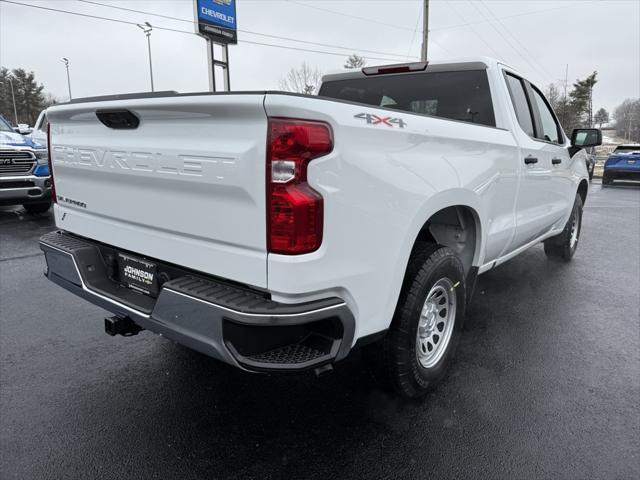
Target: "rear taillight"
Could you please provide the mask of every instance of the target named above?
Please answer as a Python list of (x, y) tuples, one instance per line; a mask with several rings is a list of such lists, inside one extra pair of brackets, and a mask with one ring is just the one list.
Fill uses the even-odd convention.
[(300, 254), (312, 252), (321, 246), (323, 231), (323, 197), (307, 183), (307, 166), (310, 161), (331, 152), (333, 148), (332, 132), (330, 126), (323, 122), (276, 118), (270, 118), (268, 127), (267, 150), (267, 244), (269, 253), (288, 254)]
[(47, 151), (49, 172), (50, 176), (51, 188), (51, 197), (53, 202), (57, 204), (57, 198), (55, 188), (53, 167), (52, 166), (53, 163), (52, 158), (53, 152), (51, 148), (51, 125), (52, 124), (48, 123), (47, 128)]

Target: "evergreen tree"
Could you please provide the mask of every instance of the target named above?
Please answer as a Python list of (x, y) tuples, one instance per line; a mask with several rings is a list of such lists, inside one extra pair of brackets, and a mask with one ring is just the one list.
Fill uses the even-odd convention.
[(593, 121), (592, 96), (593, 88), (597, 82), (597, 72), (595, 71), (584, 80), (577, 80), (573, 85), (573, 90), (569, 93), (570, 101), (570, 108), (573, 114), (572, 119), (574, 123), (573, 128), (583, 127), (592, 125)]
[[(11, 71), (4, 67), (0, 68), (0, 114), (10, 121), (15, 122), (13, 102), (13, 97), (15, 94), (15, 101), (18, 118), (18, 123), (28, 123), (30, 126), (34, 124), (41, 110), (47, 106), (44, 93), (43, 94), (44, 86), (37, 83), (34, 72), (28, 72), (23, 69), (15, 69)], [(10, 85), (13, 84), (13, 93)]]
[(366, 59), (354, 53), (348, 57), (346, 63), (344, 64), (344, 68), (347, 69), (360, 69), (366, 65)]

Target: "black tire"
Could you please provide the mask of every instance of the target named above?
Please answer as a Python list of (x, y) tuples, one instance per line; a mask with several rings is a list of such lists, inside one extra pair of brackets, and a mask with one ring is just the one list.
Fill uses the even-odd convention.
[(611, 185), (613, 181), (613, 178), (605, 173), (603, 173), (602, 181), (602, 185), (604, 186), (607, 185)]
[[(568, 221), (563, 230), (559, 235), (550, 238), (544, 241), (544, 250), (546, 255), (550, 258), (554, 258), (561, 259), (569, 263), (578, 247), (581, 229), (583, 208), (582, 199), (579, 194), (576, 194), (572, 211)], [(575, 241), (573, 234), (575, 226), (576, 232)]]
[[(461, 333), (465, 311), (466, 291), (464, 268), (458, 256), (449, 248), (429, 243), (419, 243), (415, 248), (410, 259), (398, 302), (390, 328), (385, 337), (365, 350), (365, 356), (377, 380), (406, 398), (419, 398), (424, 396), (445, 374), (453, 358)], [(442, 302), (446, 306), (448, 322), (452, 322), (448, 335), (443, 334), (447, 326), (443, 321), (442, 339), (447, 338), (440, 348), (437, 360), (430, 368), (425, 368), (418, 358), (418, 329), (424, 310), (428, 294), (438, 287), (445, 279), (450, 285), (448, 303)], [(435, 318), (436, 329), (440, 320), (436, 313)]]
[(48, 202), (25, 204), (23, 206), (27, 211), (28, 213), (33, 214), (41, 214), (47, 212), (51, 208), (52, 202), (48, 200)]
[(592, 165), (588, 172), (589, 181), (591, 182), (593, 179), (595, 167), (596, 166)]

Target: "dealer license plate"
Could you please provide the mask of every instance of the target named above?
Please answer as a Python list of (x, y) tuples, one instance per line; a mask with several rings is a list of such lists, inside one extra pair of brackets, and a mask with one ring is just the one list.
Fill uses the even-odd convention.
[(157, 296), (159, 288), (157, 277), (157, 265), (151, 262), (124, 254), (119, 254), (119, 270), (121, 282), (130, 288), (153, 296)]

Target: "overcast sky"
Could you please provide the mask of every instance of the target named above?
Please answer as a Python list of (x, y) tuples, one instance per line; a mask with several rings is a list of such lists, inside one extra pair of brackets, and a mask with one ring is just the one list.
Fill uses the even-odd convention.
[[(640, 97), (640, 0), (567, 1), (519, 0), (431, 1), (429, 57), (435, 60), (483, 55), (501, 58), (541, 87), (553, 82), (563, 83), (567, 63), (570, 83), (597, 70), (599, 82), (594, 90), (594, 108), (604, 107), (610, 110), (626, 98)], [(340, 69), (349, 53), (356, 52), (368, 58), (369, 65), (410, 60), (419, 56), (422, 2), (418, 0), (302, 1), (264, 0), (237, 0), (237, 13), (239, 44), (230, 48), (232, 88), (236, 90), (275, 89), (284, 72), (304, 61), (324, 71)], [(3, 67), (33, 70), (46, 89), (61, 99), (67, 98), (66, 75), (60, 57), (70, 58), (72, 95), (78, 97), (149, 90), (147, 46), (143, 32), (132, 25), (31, 8), (2, 2), (0, 6), (0, 62)], [(152, 32), (152, 54), (156, 90), (203, 91), (208, 88), (205, 40), (192, 34), (156, 29)], [(149, 22), (155, 26), (193, 32), (193, 0), (94, 1), (114, 6), (144, 11), (149, 14), (135, 13), (74, 0), (11, 0), (18, 2), (131, 22)], [(309, 52), (245, 43), (249, 41), (328, 52), (333, 54)], [(307, 44), (264, 36), (257, 33), (343, 47), (339, 48)], [(390, 55), (367, 53), (359, 49), (385, 52)]]

